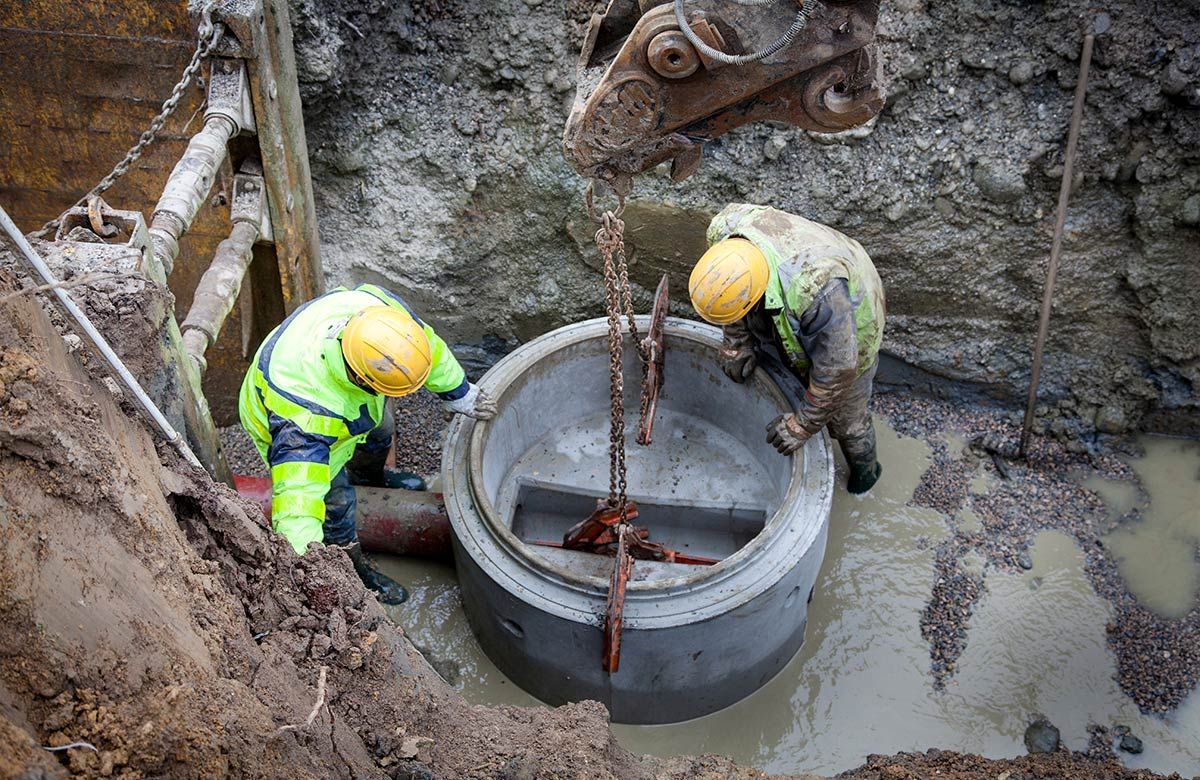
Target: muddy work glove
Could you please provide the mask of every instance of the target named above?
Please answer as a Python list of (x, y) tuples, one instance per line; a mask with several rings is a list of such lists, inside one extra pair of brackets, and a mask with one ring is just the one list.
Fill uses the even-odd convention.
[(774, 419), (767, 427), (768, 436), (767, 440), (780, 454), (790, 455), (801, 449), (813, 433), (804, 428), (795, 414), (784, 414)]
[(447, 399), (442, 401), (442, 406), (446, 411), (467, 416), (479, 420), (489, 420), (493, 418), (497, 411), (496, 403), (487, 394), (476, 385), (471, 383), (466, 394), (459, 398), (451, 400)]
[(753, 339), (744, 321), (739, 321), (723, 327), (723, 339), (720, 355), (722, 371), (733, 381), (740, 384), (748, 380), (758, 366), (753, 347)]

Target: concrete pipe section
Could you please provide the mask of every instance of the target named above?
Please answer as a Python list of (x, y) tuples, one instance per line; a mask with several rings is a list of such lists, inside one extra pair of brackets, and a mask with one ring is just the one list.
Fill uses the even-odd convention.
[(484, 650), (504, 673), (531, 694), (553, 705), (590, 698), (606, 703), (616, 723), (672, 723), (713, 712), (752, 693), (781, 669), (803, 643), (807, 606), (823, 557), (832, 492), (833, 463), (826, 437), (814, 437), (796, 457), (781, 457), (765, 442), (765, 424), (793, 406), (779, 381), (760, 369), (745, 386), (732, 383), (718, 369), (719, 330), (693, 322), (668, 318), (665, 330), (665, 380), (650, 446), (636, 444), (641, 366), (628, 338), (624, 362), (629, 490), (652, 540), (682, 552), (721, 559), (713, 566), (637, 561), (626, 596), (619, 672), (609, 675), (601, 669), (602, 635), (613, 558), (537, 545), (536, 540), (561, 541), (564, 531), (588, 515), (608, 489), (609, 382), (606, 320), (596, 319), (565, 327), (526, 344), (500, 361), (481, 382), (498, 400), (499, 414), (486, 424), (459, 417), (451, 424), (443, 455), (444, 495), (454, 534), (455, 556), (466, 614)]

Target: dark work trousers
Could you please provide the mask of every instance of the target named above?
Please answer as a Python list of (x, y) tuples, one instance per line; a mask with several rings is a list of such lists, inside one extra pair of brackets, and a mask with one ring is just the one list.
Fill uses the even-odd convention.
[(331, 480), (330, 488), (325, 497), (326, 515), (323, 528), (324, 544), (345, 546), (357, 541), (355, 484), (382, 485), (384, 463), (393, 439), (394, 427), (394, 414), (393, 405), (390, 401), (386, 405), (382, 421), (357, 448), (350, 461)]

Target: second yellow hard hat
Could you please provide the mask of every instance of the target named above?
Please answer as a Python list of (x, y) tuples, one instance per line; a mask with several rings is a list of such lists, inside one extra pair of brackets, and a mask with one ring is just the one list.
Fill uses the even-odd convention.
[(733, 237), (716, 242), (699, 260), (690, 275), (689, 294), (695, 310), (704, 320), (717, 325), (726, 325), (743, 318), (764, 295), (770, 278), (769, 264), (763, 252), (749, 240)]
[(432, 368), (431, 349), (421, 325), (408, 312), (383, 305), (366, 307), (351, 317), (342, 334), (342, 351), (348, 365), (359, 378), (375, 391), (387, 396), (403, 396), (414, 392), (422, 387)]

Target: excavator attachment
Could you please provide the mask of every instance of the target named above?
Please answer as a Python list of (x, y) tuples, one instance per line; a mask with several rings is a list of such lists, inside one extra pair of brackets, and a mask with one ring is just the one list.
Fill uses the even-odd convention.
[[(834, 133), (860, 125), (877, 115), (884, 105), (878, 60), (872, 44), (880, 0), (782, 0), (752, 3), (747, 0), (690, 0), (685, 4), (679, 0), (612, 0), (604, 14), (593, 14), (579, 60), (576, 97), (564, 134), (564, 153), (583, 176), (604, 181), (620, 193), (629, 192), (632, 176), (672, 159), (671, 179), (681, 182), (699, 167), (704, 143), (744, 124), (762, 120), (782, 121), (820, 133)], [(680, 15), (689, 22), (691, 36), (678, 23)]]

